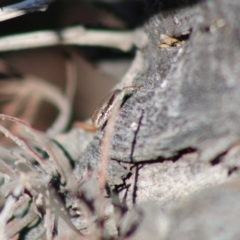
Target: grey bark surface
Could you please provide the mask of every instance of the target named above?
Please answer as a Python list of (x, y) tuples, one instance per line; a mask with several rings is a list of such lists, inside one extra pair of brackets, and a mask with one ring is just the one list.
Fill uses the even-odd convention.
[[(154, 201), (163, 208), (172, 208), (169, 202), (184, 200), (198, 191), (230, 181), (238, 175), (240, 149), (239, 151), (240, 129), (239, 121), (240, 117), (240, 68), (239, 39), (240, 1), (209, 0), (173, 9), (164, 10), (152, 16), (145, 25), (145, 31), (148, 36), (148, 44), (140, 49), (144, 62), (143, 67), (132, 81), (133, 85), (144, 85), (127, 100), (120, 110), (116, 121), (111, 146), (108, 176), (109, 185), (116, 187), (122, 187), (119, 193), (120, 200), (130, 207), (134, 205), (149, 201)], [(212, 197), (201, 205), (196, 198), (190, 205), (178, 208), (183, 212), (183, 217), (174, 221), (157, 207), (155, 212), (157, 216), (152, 215), (152, 224), (160, 226), (158, 219), (166, 219), (166, 225), (159, 229), (164, 232), (149, 231), (153, 234), (158, 234), (159, 239), (193, 239), (198, 234), (199, 239), (219, 239), (217, 230), (218, 226), (226, 226), (225, 219), (210, 230), (206, 227), (203, 233), (199, 233), (196, 229), (203, 223), (196, 221), (196, 213), (190, 214), (188, 220), (192, 222), (191, 234), (180, 227), (174, 228), (184, 220), (184, 211), (194, 211), (198, 212), (198, 208), (207, 210), (208, 204), (214, 204), (212, 199), (222, 196), (222, 191), (214, 190)], [(88, 169), (98, 170), (101, 153), (101, 145), (105, 129), (101, 129), (80, 156), (75, 173), (76, 178), (81, 178)], [(159, 48), (158, 45), (165, 36), (185, 39), (184, 45), (180, 47)], [(213, 221), (224, 216), (225, 205), (218, 204), (223, 211), (213, 213)], [(224, 204), (237, 204), (233, 201), (232, 193), (229, 193), (229, 198), (224, 199)], [(145, 208), (142, 212), (154, 212), (150, 206)], [(145, 239), (154, 235), (141, 238), (132, 236), (128, 239)], [(173, 232), (166, 230), (169, 223), (173, 227)], [(236, 221), (235, 216), (230, 214), (229, 221)], [(227, 232), (221, 239), (237, 239), (228, 237)], [(142, 213), (143, 220), (148, 218), (148, 213)], [(198, 194), (204, 200), (205, 192)], [(197, 200), (197, 206), (196, 211), (192, 207)], [(131, 224), (137, 219), (134, 214)], [(231, 231), (229, 227), (225, 232)]]
[[(132, 208), (122, 221), (121, 230), (134, 223), (138, 222), (138, 230), (125, 239), (130, 240), (157, 239), (175, 240), (179, 239), (194, 240), (206, 239), (213, 240), (226, 240), (230, 239), (235, 240), (239, 239), (240, 234), (239, 229), (238, 217), (240, 212), (239, 199), (239, 182), (236, 181), (224, 186), (207, 189), (180, 203), (176, 202), (173, 203), (164, 208), (156, 202), (149, 202), (141, 204)], [(234, 210), (233, 212), (232, 206), (234, 206)]]
[[(149, 37), (148, 45), (142, 49), (145, 62), (145, 71), (140, 73), (133, 81), (133, 85), (144, 85), (130, 97), (121, 108), (119, 116), (116, 122), (112, 142), (111, 159), (126, 162), (137, 162), (172, 158), (187, 149), (195, 149), (199, 155), (196, 161), (209, 162), (223, 153), (240, 139), (239, 117), (240, 89), (239, 75), (240, 71), (239, 64), (240, 57), (239, 52), (239, 29), (238, 24), (240, 20), (239, 12), (240, 6), (238, 1), (204, 1), (197, 4), (177, 9), (160, 12), (149, 19), (145, 26), (145, 30)], [(103, 136), (104, 128), (95, 137), (79, 160), (80, 163), (97, 166), (99, 161), (101, 149), (101, 140)], [(186, 36), (188, 33), (188, 38), (182, 48), (172, 47), (162, 49), (158, 47), (162, 36), (179, 37)], [(137, 126), (137, 130), (131, 126)]]

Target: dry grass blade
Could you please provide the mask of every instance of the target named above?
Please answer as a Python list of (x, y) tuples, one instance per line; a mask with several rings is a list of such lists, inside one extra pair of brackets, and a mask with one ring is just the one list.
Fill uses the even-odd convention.
[(53, 239), (53, 235), (54, 221), (54, 214), (53, 214), (51, 209), (49, 207), (50, 203), (46, 204), (48, 205), (44, 219), (45, 222), (44, 225), (46, 229), (46, 238), (47, 240), (51, 240)]
[[(58, 229), (58, 228), (62, 227), (60, 226), (61, 221), (63, 221), (67, 227), (65, 228), (64, 232), (74, 233), (78, 234), (78, 236), (82, 236), (81, 232), (74, 226), (70, 218), (68, 213), (68, 209), (61, 203), (61, 201), (54, 191), (49, 189), (50, 190), (46, 190), (44, 194), (44, 199), (46, 199), (47, 203), (46, 208), (54, 212), (54, 217), (58, 218), (57, 225), (56, 227), (59, 231), (63, 231), (62, 229)], [(48, 216), (46, 216), (46, 220), (47, 222), (51, 221), (51, 216), (53, 213), (48, 212)], [(52, 227), (53, 230), (53, 223), (51, 223)]]
[(0, 218), (0, 239), (9, 239), (7, 235), (6, 237), (6, 228), (7, 222), (10, 218), (11, 217), (13, 212), (16, 207), (15, 206), (16, 201), (17, 203), (17, 198), (20, 196), (27, 185), (24, 174), (22, 175), (19, 180), (19, 184), (13, 189), (12, 194), (13, 195), (9, 195), (5, 203), (3, 210), (1, 211)]
[(69, 160), (64, 154), (62, 150), (54, 143), (50, 141), (47, 143), (51, 150), (53, 151), (56, 158), (56, 159), (61, 167), (62, 171), (63, 170), (66, 181), (67, 188), (73, 193), (78, 191), (78, 186), (74, 177), (72, 173), (72, 168), (69, 162)]
[(27, 215), (24, 216), (21, 220), (17, 219), (15, 219), (8, 223), (6, 227), (6, 233), (8, 237), (8, 239), (12, 237), (16, 234), (20, 232), (23, 229), (30, 224), (39, 217), (38, 213), (35, 211), (33, 206), (31, 206)]
[[(32, 134), (37, 142), (40, 143), (43, 148), (48, 154), (50, 157), (49, 161), (50, 160), (54, 162), (55, 163), (59, 173), (61, 176), (61, 180), (63, 184), (65, 181), (65, 176), (63, 171), (51, 148), (50, 148), (41, 135), (37, 133), (34, 129), (20, 119), (9, 116), (2, 114), (0, 114), (0, 119), (12, 121), (20, 125), (26, 129), (26, 131)], [(53, 172), (49, 165), (46, 164), (39, 155), (22, 140), (12, 134), (5, 128), (1, 126), (0, 125), (0, 130), (8, 137), (9, 137), (20, 147), (26, 151), (39, 162), (40, 166), (41, 164), (45, 170), (53, 176)]]
[(5, 136), (10, 138), (11, 139), (21, 148), (25, 151), (29, 153), (47, 172), (52, 174), (52, 172), (49, 167), (42, 159), (38, 154), (38, 153), (31, 148), (22, 140), (11, 133), (5, 128), (1, 126), (0, 127), (0, 131), (5, 134)]
[(1, 158), (0, 160), (0, 172), (4, 173), (5, 174), (14, 179), (19, 175), (15, 174), (17, 173), (13, 171), (9, 165), (5, 163)]
[(12, 209), (16, 201), (16, 200), (13, 196), (9, 196), (5, 203), (4, 207), (1, 212), (0, 217), (0, 237), (2, 240), (6, 240), (8, 239), (6, 234), (5, 231), (5, 230), (9, 216), (9, 211), (10, 213)]
[[(38, 107), (41, 101), (45, 101), (48, 102), (57, 108), (59, 112), (57, 118), (52, 125), (47, 131), (48, 135), (52, 136), (62, 132), (68, 124), (71, 116), (71, 103), (65, 95), (55, 86), (49, 83), (38, 77), (29, 75), (25, 77), (23, 81), (11, 79), (11, 81), (0, 81), (0, 92), (4, 97), (12, 98), (12, 102), (11, 102), (5, 106), (4, 113), (9, 115), (18, 116), (19, 113), (22, 112), (21, 118), (26, 117), (31, 124), (36, 116)], [(71, 83), (76, 80), (71, 78), (71, 76), (75, 77), (74, 73), (72, 72), (76, 70), (71, 68), (69, 74)], [(71, 93), (74, 95), (74, 92)]]
[(18, 160), (15, 162), (16, 167), (17, 165), (22, 163), (26, 165), (31, 171), (31, 172), (36, 174), (37, 176), (38, 171), (37, 173), (37, 169), (36, 169), (24, 158), (19, 154), (15, 152), (12, 153), (12, 154), (17, 157)]

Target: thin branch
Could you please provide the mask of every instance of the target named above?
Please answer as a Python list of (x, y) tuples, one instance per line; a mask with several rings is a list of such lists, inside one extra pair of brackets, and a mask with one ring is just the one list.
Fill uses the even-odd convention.
[(135, 57), (132, 62), (130, 67), (125, 75), (120, 82), (120, 84), (116, 85), (114, 88), (114, 89), (119, 88), (121, 89), (122, 88), (125, 86), (131, 86), (134, 79), (138, 74), (144, 71), (144, 58), (143, 53), (139, 50), (137, 50), (136, 53)]
[(104, 190), (106, 186), (108, 177), (107, 175), (108, 165), (110, 158), (111, 145), (114, 128), (115, 123), (118, 112), (119, 109), (121, 105), (121, 101), (118, 101), (113, 107), (112, 111), (105, 129), (105, 133), (103, 138), (101, 152), (101, 159), (99, 169), (99, 181), (100, 195), (100, 199), (99, 203), (100, 205), (99, 212), (100, 218), (104, 219)]
[(0, 22), (3, 21), (17, 17), (22, 15), (36, 11), (45, 11), (50, 3), (54, 1), (52, 0), (25, 0), (25, 1), (4, 7), (0, 8)]
[(96, 30), (88, 30), (81, 26), (76, 26), (63, 29), (59, 31), (41, 31), (8, 36), (0, 38), (0, 51), (8, 51), (35, 48), (51, 46), (62, 45), (82, 45), (95, 46), (110, 47), (117, 48), (123, 51), (128, 51), (132, 48), (134, 41), (135, 36), (134, 31), (118, 31)]

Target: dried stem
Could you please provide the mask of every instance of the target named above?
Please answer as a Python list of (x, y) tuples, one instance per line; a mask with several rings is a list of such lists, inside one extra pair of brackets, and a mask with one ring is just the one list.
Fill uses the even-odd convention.
[[(50, 160), (54, 162), (55, 163), (59, 173), (61, 176), (61, 182), (64, 183), (65, 181), (65, 175), (60, 165), (53, 152), (41, 135), (27, 124), (21, 120), (17, 118), (9, 116), (2, 114), (0, 114), (0, 118), (3, 120), (7, 120), (12, 121), (22, 126), (29, 132), (34, 136), (35, 140), (41, 144), (43, 148), (48, 154), (50, 157), (49, 161)], [(46, 164), (38, 154), (32, 149), (22, 140), (15, 136), (11, 133), (5, 128), (1, 126), (0, 125), (0, 130), (4, 133), (6, 137), (10, 137), (17, 145), (30, 154), (33, 158), (37, 160), (40, 165), (42, 165), (45, 170), (52, 175), (53, 175), (52, 171), (50, 168), (50, 166)]]
[(0, 172), (1, 172), (7, 175), (13, 179), (14, 179), (19, 175), (17, 174), (16, 173), (16, 172), (12, 170), (10, 166), (7, 164), (1, 159), (0, 160)]
[(37, 174), (38, 172), (36, 168), (34, 168), (32, 164), (29, 163), (31, 162), (29, 162), (23, 157), (19, 154), (15, 152), (11, 153), (19, 159), (14, 163), (16, 166), (20, 163), (24, 163), (31, 171), (33, 173)]
[[(59, 113), (56, 119), (50, 128), (47, 132), (48, 135), (51, 136), (58, 134), (65, 130), (71, 116), (71, 103), (65, 95), (55, 86), (47, 82), (40, 78), (35, 76), (27, 75), (23, 81), (19, 81), (19, 79), (11, 79), (11, 82), (7, 81), (0, 83), (0, 92), (3, 95), (9, 95), (15, 98), (12, 103), (9, 104), (5, 111), (9, 113), (8, 115), (14, 115), (18, 113), (21, 108), (25, 108), (24, 114), (27, 114), (33, 117), (35, 109), (31, 107), (37, 107), (40, 101), (46, 101), (53, 105), (58, 109)], [(28, 110), (25, 104), (22, 103), (27, 102)]]
[(14, 135), (5, 128), (2, 126), (0, 126), (0, 130), (5, 136), (10, 138), (11, 139), (21, 148), (30, 154), (49, 174), (49, 167), (47, 165), (38, 154), (37, 152), (36, 152), (32, 149), (22, 140)]
[(101, 158), (99, 170), (99, 178), (100, 198), (100, 217), (104, 218), (104, 190), (106, 186), (107, 182), (107, 177), (108, 163), (110, 159), (111, 144), (113, 132), (114, 130), (115, 121), (117, 116), (118, 111), (121, 105), (121, 100), (114, 105), (112, 110), (111, 115), (108, 120), (108, 122), (105, 129), (105, 134), (103, 138), (102, 146), (101, 151)]
[[(49, 240), (53, 240), (53, 236), (54, 220), (54, 214), (53, 214), (51, 209), (50, 207), (50, 203), (46, 204), (48, 205), (46, 209), (46, 213), (44, 219), (45, 223), (44, 225), (46, 229), (46, 239)], [(48, 200), (49, 202), (49, 199)]]
[(25, 1), (4, 7), (0, 8), (0, 22), (9, 19), (17, 17), (22, 15), (36, 11), (45, 11), (50, 3), (54, 1), (52, 0), (25, 0)]
[(143, 72), (144, 68), (144, 58), (143, 53), (139, 50), (137, 51), (136, 52), (135, 57), (132, 62), (130, 67), (125, 75), (120, 82), (115, 88), (123, 88), (123, 86), (128, 86), (132, 85), (132, 82), (136, 76), (142, 72)]
[(8, 36), (0, 38), (0, 51), (7, 51), (27, 49), (43, 47), (61, 45), (80, 45), (97, 46), (110, 47), (117, 48), (123, 51), (128, 51), (132, 48), (134, 41), (134, 36), (135, 36), (133, 31), (118, 31), (96, 30), (88, 30), (81, 26), (74, 27), (70, 27), (59, 31), (42, 31)]
[(16, 201), (16, 198), (12, 197), (14, 196), (9, 196), (6, 201), (4, 207), (1, 212), (0, 217), (0, 239), (5, 240), (7, 240), (8, 239), (6, 234), (5, 231), (7, 222), (10, 216), (9, 217), (9, 213), (13, 207)]
[(39, 216), (37, 212), (34, 209), (33, 205), (32, 204), (29, 210), (28, 214), (25, 215), (21, 220), (17, 219), (12, 220), (12, 221), (7, 224), (6, 231), (8, 238), (9, 239), (19, 232), (25, 227), (29, 225), (31, 223), (36, 219), (40, 217)]
[[(5, 203), (4, 207), (1, 212), (0, 217), (0, 239), (9, 239), (9, 234), (13, 234), (10, 236), (13, 236), (18, 232), (14, 233), (13, 231), (9, 232), (8, 229), (7, 222), (10, 218), (15, 208), (15, 204), (17, 200), (17, 199), (22, 193), (25, 187), (24, 184), (25, 186), (24, 176), (20, 179), (19, 183), (12, 192), (12, 195), (9, 195)], [(27, 200), (27, 198), (24, 199)], [(22, 201), (21, 199), (20, 201)]]
[(52, 136), (64, 131), (69, 121), (71, 114), (71, 105), (69, 101), (63, 93), (58, 89), (54, 86), (50, 84), (45, 82), (41, 79), (35, 76), (27, 76), (25, 80), (26, 81), (28, 81), (28, 87), (34, 89), (37, 85), (38, 89), (38, 93), (35, 93), (39, 95), (44, 99), (51, 103), (58, 108), (59, 112), (59, 114), (57, 118), (54, 122), (50, 129), (47, 130), (47, 135)]
[(75, 56), (76, 55), (71, 53), (70, 58), (67, 58), (65, 63), (66, 69), (66, 89), (65, 94), (67, 98), (68, 99), (71, 106), (72, 106), (76, 91), (77, 87), (77, 65)]

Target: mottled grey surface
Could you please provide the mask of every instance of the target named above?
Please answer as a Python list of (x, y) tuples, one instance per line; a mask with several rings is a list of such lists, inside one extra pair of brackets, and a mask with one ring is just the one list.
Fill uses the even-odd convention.
[(202, 162), (198, 161), (198, 154), (194, 152), (194, 153), (185, 154), (175, 162), (171, 161), (157, 162), (145, 165), (138, 169), (137, 176), (135, 171), (132, 177), (128, 180), (129, 188), (119, 194), (121, 200), (126, 199), (125, 201), (130, 208), (132, 205), (133, 197), (138, 204), (149, 200), (158, 202), (165, 206), (172, 201), (179, 201), (205, 188), (218, 185), (230, 180), (237, 176), (234, 174), (229, 174), (228, 155), (224, 156), (222, 160), (225, 164), (218, 164), (214, 166), (206, 162)]
[[(166, 240), (177, 240), (181, 239), (188, 240), (201, 240), (205, 239), (212, 240), (236, 240), (240, 239), (239, 220), (240, 209), (239, 198), (239, 182), (236, 181), (224, 186), (207, 189), (193, 196), (186, 201), (180, 202), (175, 202), (164, 208), (155, 202), (147, 202), (134, 207), (124, 218), (120, 227), (121, 231), (127, 233), (132, 226), (132, 233), (123, 239), (132, 240), (157, 239)], [(137, 222), (138, 226), (135, 230), (133, 226)]]
[(239, 199), (240, 195), (239, 188), (239, 181), (219, 188), (215, 188), (204, 191), (190, 199), (191, 200), (171, 213), (171, 223), (169, 227), (169, 235), (166, 239), (170, 240), (181, 239), (192, 240), (190, 239), (199, 240), (205, 239), (212, 240), (229, 240), (227, 239), (235, 240), (240, 239), (239, 218), (240, 208)]
[[(240, 140), (240, 127), (239, 123), (240, 115), (240, 66), (239, 42), (240, 30), (239, 26), (240, 18), (240, 1), (221, 1), (209, 1), (187, 7), (161, 12), (151, 18), (145, 28), (149, 38), (149, 44), (143, 51), (148, 69), (134, 80), (134, 84), (143, 84), (142, 88), (126, 101), (120, 112), (120, 116), (117, 121), (112, 144), (113, 149), (111, 155), (112, 159), (124, 161), (142, 161), (153, 160), (159, 157), (171, 157), (181, 150), (189, 148), (197, 149), (201, 154), (201, 160), (209, 161), (228, 149), (234, 143)], [(99, 159), (101, 131), (85, 152), (80, 161), (89, 162), (95, 165)], [(173, 37), (178, 37), (190, 33), (182, 48), (171, 47), (163, 49), (158, 48), (162, 34)], [(138, 132), (131, 126), (139, 124)]]
[[(117, 123), (117, 128), (114, 136), (112, 157), (123, 160), (128, 161), (132, 146), (133, 134), (129, 129), (132, 122), (138, 122), (142, 110), (143, 116), (138, 133), (133, 156), (136, 161), (155, 159), (159, 156), (170, 157), (180, 150), (190, 147), (200, 150), (204, 156), (202, 159), (209, 160), (226, 150), (230, 145), (239, 140), (240, 134), (239, 121), (240, 113), (239, 109), (240, 99), (240, 82), (239, 77), (240, 71), (239, 64), (240, 60), (239, 49), (239, 28), (235, 28), (240, 20), (240, 6), (237, 2), (231, 4), (223, 0), (221, 5), (218, 0), (195, 7), (195, 11), (191, 10), (187, 12), (181, 11), (185, 17), (172, 14), (167, 17), (173, 20), (179, 18), (179, 24), (173, 27), (167, 20), (161, 21), (163, 13), (154, 17), (148, 26), (150, 41), (154, 42), (156, 56), (148, 54), (155, 59), (151, 61), (153, 65), (147, 73), (135, 82), (146, 84), (126, 103), (121, 112), (121, 117)], [(190, 37), (186, 42), (182, 49), (157, 49), (157, 43), (161, 34), (172, 35), (179, 35), (181, 31), (185, 34), (187, 27), (192, 30)], [(224, 22), (224, 26), (215, 28), (211, 26), (220, 20)], [(162, 72), (161, 62), (165, 60), (170, 65)]]
[[(201, 192), (201, 190), (227, 182), (239, 175), (240, 137), (240, 56), (239, 51), (240, 43), (240, 1), (210, 0), (193, 5), (160, 12), (149, 19), (145, 26), (145, 30), (149, 37), (148, 45), (141, 50), (145, 61), (145, 68), (133, 81), (134, 85), (144, 84), (141, 88), (126, 100), (119, 113), (113, 136), (111, 158), (108, 174), (110, 185), (121, 185), (122, 189), (118, 192), (119, 200), (130, 208), (134, 206), (138, 210), (132, 213), (128, 211), (120, 227), (121, 234), (127, 239), (160, 239), (239, 239), (238, 217), (239, 213), (239, 186), (230, 185)], [(101, 145), (104, 129), (98, 133), (80, 158), (75, 174), (81, 175), (88, 167), (97, 169), (101, 153)], [(185, 38), (185, 44), (181, 47), (158, 48), (158, 45), (165, 36)], [(184, 205), (177, 205), (192, 196), (195, 192), (200, 192), (197, 196)], [(157, 202), (156, 206), (151, 205), (137, 206), (150, 200)], [(129, 169), (126, 165), (132, 166), (128, 163), (141, 163)], [(120, 160), (121, 164), (112, 160)], [(178, 203), (173, 207), (172, 202)], [(163, 0), (158, 3), (167, 1)]]

